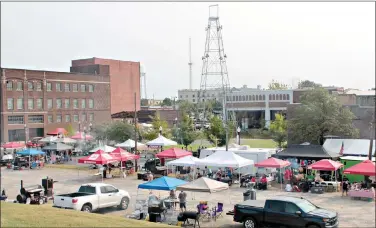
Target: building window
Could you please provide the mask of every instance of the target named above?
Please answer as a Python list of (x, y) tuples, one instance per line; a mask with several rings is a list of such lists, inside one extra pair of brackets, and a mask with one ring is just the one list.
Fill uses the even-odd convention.
[(57, 92), (61, 92), (62, 91), (61, 84), (62, 83), (56, 83), (56, 90)]
[(22, 91), (23, 89), (23, 82), (19, 81), (18, 80), (16, 90), (18, 91)]
[(75, 99), (73, 101), (73, 107), (74, 109), (78, 109), (78, 101), (79, 100)]
[(42, 83), (41, 82), (37, 82), (36, 85), (36, 91), (42, 91)]
[(286, 100), (286, 94), (283, 94), (283, 100)]
[(94, 113), (90, 113), (89, 116), (89, 121), (92, 122), (94, 121)]
[(28, 91), (33, 91), (34, 89), (34, 87), (33, 82), (28, 82)]
[(44, 121), (44, 116), (42, 115), (30, 115), (32, 116), (28, 116), (28, 123), (43, 123)]
[(255, 100), (258, 101), (258, 97), (259, 99), (258, 95), (255, 95)]
[(262, 95), (259, 95), (259, 100), (262, 100)]
[(195, 102), (195, 99), (192, 99), (192, 102)]
[(57, 123), (61, 123), (62, 121), (62, 115), (56, 115), (56, 121)]
[(192, 97), (195, 98), (195, 94), (193, 94)]
[(30, 110), (34, 109), (34, 99), (30, 98), (28, 100), (28, 109)]
[(24, 116), (8, 116), (8, 124), (24, 124)]
[(76, 84), (71, 85), (73, 86), (73, 92), (78, 92), (78, 85)]
[(262, 95), (262, 100), (266, 100), (265, 97), (265, 95)]
[(68, 109), (70, 108), (70, 99), (65, 99), (65, 108)]
[(286, 96), (286, 100), (290, 100), (289, 95), (288, 93)]
[(13, 89), (13, 82), (11, 81), (7, 81), (6, 85), (7, 91), (12, 91)]
[(69, 115), (65, 115), (65, 122), (70, 122), (71, 120), (70, 119), (70, 115), (68, 114)]
[(23, 102), (24, 104), (23, 98), (18, 98), (17, 101), (17, 108), (18, 110), (22, 110), (24, 105)]
[(57, 100), (56, 98), (56, 108), (61, 109), (62, 107), (62, 99), (58, 98)]
[(279, 97), (281, 101), (282, 99), (282, 94), (279, 94)]
[(37, 101), (37, 108), (39, 109), (43, 109), (43, 98), (38, 98)]
[(80, 86), (81, 88), (81, 92), (86, 92), (86, 85), (85, 84), (81, 84)]
[(47, 102), (47, 107), (48, 109), (52, 109), (53, 107), (53, 100), (52, 99), (48, 99)]
[(87, 116), (84, 112), (84, 114), (82, 114), (82, 120), (81, 118), (82, 122), (86, 122), (87, 120)]
[(94, 100), (93, 99), (89, 99), (89, 107), (90, 109), (94, 108)]
[(73, 114), (73, 120), (74, 122), (78, 122), (79, 121), (79, 117), (76, 113), (74, 116)]
[(13, 98), (7, 98), (7, 109), (9, 110), (13, 110), (14, 108), (14, 102)]
[(275, 100), (275, 95), (273, 93), (272, 98), (272, 100)]
[(47, 91), (52, 91), (52, 83), (48, 83), (46, 84), (47, 88)]
[(94, 86), (92, 85), (88, 85), (88, 88), (89, 92), (94, 92)]
[(65, 92), (70, 92), (70, 84), (66, 83), (65, 86)]
[(53, 116), (52, 115), (48, 115), (48, 123), (53, 123)]
[(86, 101), (87, 100), (83, 99), (81, 101), (81, 108), (84, 109), (86, 108)]

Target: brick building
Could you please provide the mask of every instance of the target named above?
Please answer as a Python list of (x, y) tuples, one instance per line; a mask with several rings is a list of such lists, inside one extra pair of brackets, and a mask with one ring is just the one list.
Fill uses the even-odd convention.
[(88, 129), (90, 123), (94, 125), (111, 120), (111, 113), (120, 111), (134, 110), (134, 94), (136, 93), (137, 110), (139, 108), (140, 76), (139, 63), (105, 59), (91, 58), (92, 59), (73, 60), (70, 72), (57, 72), (2, 68), (1, 74), (0, 113), (0, 130), (2, 142), (15, 141), (22, 141), (40, 136), (44, 136), (50, 131), (58, 127), (66, 128), (69, 124), (76, 130)]

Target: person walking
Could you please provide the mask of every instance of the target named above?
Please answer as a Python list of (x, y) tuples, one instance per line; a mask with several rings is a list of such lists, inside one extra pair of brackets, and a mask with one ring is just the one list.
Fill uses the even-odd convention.
[(187, 194), (183, 191), (182, 190), (179, 194), (178, 199), (179, 197), (180, 207), (181, 212), (186, 211), (186, 202)]

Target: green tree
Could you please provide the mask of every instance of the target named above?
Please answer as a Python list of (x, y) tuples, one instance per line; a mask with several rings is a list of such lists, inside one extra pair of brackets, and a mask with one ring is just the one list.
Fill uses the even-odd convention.
[(188, 101), (184, 100), (181, 100), (177, 102), (178, 104), (180, 115), (181, 116), (187, 114), (191, 116), (192, 116), (196, 113), (197, 109), (197, 105)]
[(162, 102), (162, 106), (172, 106), (173, 101), (169, 98), (164, 98), (164, 100)]
[(283, 90), (288, 88), (288, 85), (286, 84), (280, 83), (276, 81), (273, 79), (268, 85), (268, 89), (271, 90)]
[[(210, 128), (206, 130), (205, 131), (205, 135), (208, 141), (218, 146), (222, 146), (226, 144), (226, 132), (222, 119), (215, 115), (213, 115), (209, 118)], [(234, 134), (235, 130), (235, 126), (234, 122), (230, 121), (228, 121), (229, 138)]]
[(67, 137), (71, 137), (72, 136), (76, 134), (74, 133), (76, 133), (74, 128), (73, 128), (72, 124), (69, 124), (66, 128), (66, 129), (68, 133), (67, 132)]
[(159, 128), (162, 127), (162, 135), (167, 138), (170, 138), (171, 136), (171, 131), (168, 126), (168, 124), (166, 121), (162, 120), (161, 120), (159, 112), (156, 112), (155, 116), (152, 117), (152, 128), (147, 131), (148, 132), (143, 132), (143, 138), (147, 139), (148, 140), (152, 140), (158, 137), (159, 133)]
[(311, 142), (309, 143), (323, 145), (325, 135), (337, 135), (349, 137), (358, 137), (359, 133), (357, 129), (353, 126), (352, 122), (355, 117), (353, 113), (346, 107), (342, 106), (335, 96), (329, 94), (327, 90), (320, 88), (316, 88), (310, 91), (309, 91), (301, 96), (301, 105), (296, 108), (293, 118), (288, 121), (288, 128), (291, 133), (291, 138), (294, 143)]
[(122, 121), (113, 121), (115, 122), (106, 123), (99, 125), (98, 125), (91, 130), (94, 134), (94, 135), (97, 140), (109, 140), (119, 142), (123, 142), (131, 138), (133, 139), (135, 135), (134, 128), (134, 126)]
[(179, 142), (185, 146), (186, 148), (197, 139), (198, 135), (194, 128), (194, 123), (192, 119), (191, 119), (188, 114), (184, 115), (182, 120), (178, 125), (178, 132), (177, 130), (178, 140), (179, 138), (181, 139), (177, 141)]
[(275, 120), (270, 123), (270, 125), (269, 130), (272, 136), (273, 139), (281, 149), (284, 143), (287, 139), (287, 124), (283, 115), (278, 113), (276, 113), (275, 116)]
[(299, 81), (298, 87), (299, 89), (308, 88), (313, 88), (322, 87), (322, 85), (309, 80), (305, 80), (300, 82)]

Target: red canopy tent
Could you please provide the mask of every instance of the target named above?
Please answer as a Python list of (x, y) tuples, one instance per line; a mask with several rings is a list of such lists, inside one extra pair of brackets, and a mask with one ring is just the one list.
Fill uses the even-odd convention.
[(329, 171), (333, 171), (337, 170), (342, 167), (343, 167), (343, 164), (332, 160), (327, 159), (323, 159), (314, 163), (309, 166), (308, 165), (308, 169), (318, 170)]
[(98, 164), (102, 165), (118, 161), (118, 159), (114, 158), (114, 157), (107, 153), (102, 150), (99, 150), (86, 157), (82, 158), (78, 160), (78, 163), (93, 164)]
[(56, 128), (56, 129), (47, 133), (47, 135), (57, 135), (61, 134), (65, 135), (68, 134), (68, 131), (63, 128)]
[(349, 168), (344, 170), (344, 174), (355, 174), (369, 176), (376, 176), (375, 163), (369, 160), (366, 160), (353, 166)]
[(14, 142), (8, 142), (10, 143), (6, 143), (0, 147), (6, 148), (10, 148), (8, 149), (13, 148), (21, 148), (25, 147), (25, 144), (24, 143)]
[(85, 140), (83, 139), (88, 140), (92, 140), (93, 138), (92, 136), (87, 134), (86, 133), (85, 137), (83, 132), (78, 132), (78, 133), (71, 137), (69, 138), (79, 140)]
[(187, 156), (192, 155), (192, 153), (179, 148), (171, 148), (166, 150), (165, 150), (157, 154), (156, 153), (156, 157), (161, 158), (179, 158)]
[(117, 159), (118, 161), (122, 161), (135, 160), (140, 158), (140, 155), (133, 154), (128, 152), (124, 150), (119, 147), (118, 147), (110, 153), (109, 154), (113, 157)]
[(276, 168), (283, 168), (291, 165), (292, 164), (288, 161), (285, 161), (283, 160), (271, 157), (271, 158), (265, 160), (255, 164), (256, 167)]

